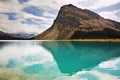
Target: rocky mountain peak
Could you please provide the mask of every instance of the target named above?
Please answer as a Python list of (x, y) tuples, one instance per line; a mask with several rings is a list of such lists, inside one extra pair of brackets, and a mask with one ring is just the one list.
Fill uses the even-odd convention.
[(57, 40), (62, 39), (98, 39), (115, 38), (120, 38), (120, 23), (118, 22), (107, 19), (105, 19), (99, 15), (98, 14), (86, 9), (82, 9), (75, 6), (71, 4), (67, 4), (69, 5), (65, 5), (61, 7), (59, 13), (58, 11), (58, 15), (53, 24), (52, 27), (47, 30), (41, 34), (36, 37), (36, 39), (59, 39)]
[[(64, 16), (68, 16), (79, 17), (79, 18), (88, 20), (89, 19), (96, 19), (101, 18), (99, 15), (87, 9), (84, 9), (78, 8), (75, 6), (71, 4), (66, 5), (62, 6), (59, 12), (58, 17)], [(83, 16), (84, 16), (84, 17), (83, 18)]]

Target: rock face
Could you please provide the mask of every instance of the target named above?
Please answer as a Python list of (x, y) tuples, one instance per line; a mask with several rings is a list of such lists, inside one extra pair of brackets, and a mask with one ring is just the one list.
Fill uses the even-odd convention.
[(40, 39), (43, 40), (61, 40), (78, 39), (109, 39), (120, 38), (120, 23), (118, 22), (107, 19), (105, 19), (97, 14), (89, 10), (85, 9), (81, 9), (74, 6), (70, 4), (68, 5), (62, 6), (58, 14), (58, 15), (53, 24), (52, 27), (51, 27), (47, 30), (41, 34), (36, 37), (35, 39), (40, 40)]

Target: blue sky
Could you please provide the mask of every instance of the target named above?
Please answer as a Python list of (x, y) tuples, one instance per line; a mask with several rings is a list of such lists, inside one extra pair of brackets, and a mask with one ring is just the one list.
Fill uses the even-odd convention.
[(53, 21), (56, 17), (59, 10), (62, 5), (68, 4), (72, 4), (76, 6), (84, 9), (88, 9), (93, 11), (97, 13), (105, 18), (106, 18), (118, 21), (120, 22), (120, 0), (46, 0), (48, 1), (42, 0), (0, 0), (0, 31), (2, 31), (10, 33), (36, 33), (38, 34), (42, 32), (48, 28), (53, 24)]

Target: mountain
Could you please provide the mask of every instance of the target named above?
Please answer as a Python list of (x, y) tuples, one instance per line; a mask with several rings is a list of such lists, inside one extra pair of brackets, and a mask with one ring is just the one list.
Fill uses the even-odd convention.
[(0, 32), (0, 40), (26, 40), (33, 39), (33, 35), (31, 34), (15, 34), (5, 33), (1, 31)]
[(37, 38), (34, 39), (41, 40), (61, 40), (78, 39), (116, 39), (120, 38), (120, 23), (112, 20), (106, 19), (95, 13), (89, 10), (85, 9), (78, 8), (75, 6), (71, 4), (67, 5), (62, 6), (59, 12), (57, 17), (54, 21), (53, 25), (49, 29), (45, 31), (41, 34), (35, 37)]

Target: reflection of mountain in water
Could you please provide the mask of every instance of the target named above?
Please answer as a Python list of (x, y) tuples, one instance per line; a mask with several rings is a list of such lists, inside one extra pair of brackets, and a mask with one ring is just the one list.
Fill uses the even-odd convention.
[(59, 68), (62, 73), (67, 73), (72, 74), (78, 71), (80, 71), (84, 69), (85, 69), (89, 70), (95, 66), (96, 66), (103, 61), (110, 60), (111, 58), (118, 57), (120, 56), (120, 48), (119, 50), (120, 46), (120, 43), (89, 43), (85, 42), (87, 43), (77, 42), (43, 42), (42, 45), (50, 51), (54, 57), (57, 63)]

